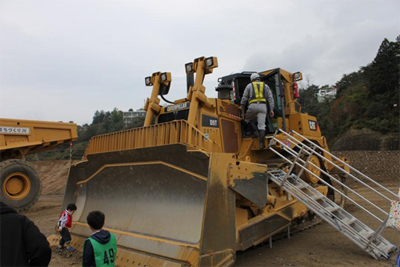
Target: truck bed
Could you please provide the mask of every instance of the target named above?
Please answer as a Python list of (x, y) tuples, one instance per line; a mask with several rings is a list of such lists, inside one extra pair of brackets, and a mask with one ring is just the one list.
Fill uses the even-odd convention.
[(77, 139), (77, 125), (72, 123), (41, 121), (26, 120), (10, 119), (0, 118), (0, 153), (1, 160), (11, 159), (12, 158), (24, 158), (26, 155), (50, 150), (60, 145), (74, 141)]

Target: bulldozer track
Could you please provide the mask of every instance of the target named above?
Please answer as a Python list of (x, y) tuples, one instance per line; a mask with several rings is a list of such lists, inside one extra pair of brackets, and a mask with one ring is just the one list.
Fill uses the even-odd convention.
[[(296, 234), (301, 232), (306, 231), (322, 223), (324, 221), (323, 220), (317, 217), (314, 218), (306, 221), (300, 224), (296, 224), (295, 221), (290, 227), (290, 236), (292, 236)], [(280, 233), (275, 235), (272, 237), (272, 241), (275, 242), (279, 240), (281, 240), (288, 237), (288, 231), (284, 231)], [(266, 243), (265, 241), (264, 244)]]

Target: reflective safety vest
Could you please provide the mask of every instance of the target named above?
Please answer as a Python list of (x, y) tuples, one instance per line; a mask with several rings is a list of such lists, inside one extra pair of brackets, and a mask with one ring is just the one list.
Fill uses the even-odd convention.
[(88, 239), (91, 243), (93, 248), (96, 267), (103, 266), (115, 266), (115, 264), (117, 249), (115, 236), (111, 233), (110, 232), (111, 237), (110, 241), (108, 243), (104, 244), (101, 243), (90, 237)]
[(252, 85), (254, 93), (252, 97), (249, 102), (249, 104), (256, 102), (266, 102), (266, 100), (264, 97), (264, 83), (262, 82), (252, 82)]

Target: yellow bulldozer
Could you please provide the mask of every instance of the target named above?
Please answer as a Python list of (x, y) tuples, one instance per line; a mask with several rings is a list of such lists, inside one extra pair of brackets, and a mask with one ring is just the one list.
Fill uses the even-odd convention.
[(25, 157), (28, 155), (51, 150), (60, 145), (77, 140), (77, 125), (73, 123), (54, 122), (12, 119), (0, 118), (0, 175), (1, 183), (0, 200), (9, 206), (20, 211), (29, 209), (36, 201), (40, 195), (41, 187), (41, 181), (36, 171), (32, 165), (25, 161)]
[[(339, 198), (349, 200), (346, 191), (351, 190), (342, 179), (347, 178), (358, 179), (354, 176), (360, 173), (347, 163), (330, 153), (326, 140), (321, 134), (316, 118), (300, 111), (301, 107), (295, 100), (298, 95), (296, 82), (302, 79), (301, 72), (291, 73), (279, 68), (260, 72), (261, 79), (271, 88), (275, 103), (275, 116), (267, 118), (268, 133), (265, 138), (266, 148), (260, 148), (258, 139), (244, 136), (241, 123), (243, 111), (239, 104), (244, 88), (250, 81), (250, 71), (221, 77), (217, 89), (218, 98), (207, 98), (203, 80), (219, 65), (216, 57), (200, 57), (185, 65), (187, 80), (187, 97), (169, 102), (165, 97), (170, 89), (172, 77), (168, 72), (157, 72), (145, 78), (145, 85), (153, 88), (145, 106), (147, 113), (143, 127), (93, 137), (90, 141), (82, 161), (71, 167), (63, 203), (64, 208), (70, 203), (76, 203), (78, 209), (74, 215), (72, 246), (82, 251), (84, 241), (91, 233), (86, 221), (89, 211), (102, 210), (106, 216), (106, 228), (117, 237), (118, 251), (115, 261), (118, 266), (229, 266), (234, 263), (237, 252), (270, 240), (276, 235), (315, 215), (319, 216), (350, 238), (361, 248), (375, 258), (388, 258), (395, 247), (380, 235), (382, 227), (375, 231), (352, 216), (343, 209), (343, 201), (334, 201), (335, 193)], [(374, 215), (382, 224), (388, 213)], [(57, 244), (57, 236), (52, 236), (48, 238), (52, 244)], [(390, 200), (386, 195), (394, 194), (384, 188), (385, 193), (378, 193)], [(169, 104), (160, 106), (160, 97)]]

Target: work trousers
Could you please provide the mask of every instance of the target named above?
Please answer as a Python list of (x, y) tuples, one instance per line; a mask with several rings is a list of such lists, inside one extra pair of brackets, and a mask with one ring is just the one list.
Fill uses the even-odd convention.
[(246, 123), (247, 123), (257, 117), (258, 129), (261, 130), (265, 130), (266, 126), (265, 123), (266, 119), (267, 107), (266, 103), (261, 102), (257, 102), (255, 103), (251, 103), (248, 108), (245, 115), (245, 119)]
[(71, 236), (69, 231), (68, 228), (64, 227), (63, 227), (61, 232), (61, 236), (62, 238), (60, 240), (59, 245), (63, 247), (65, 243), (66, 244), (68, 245), (71, 240)]

